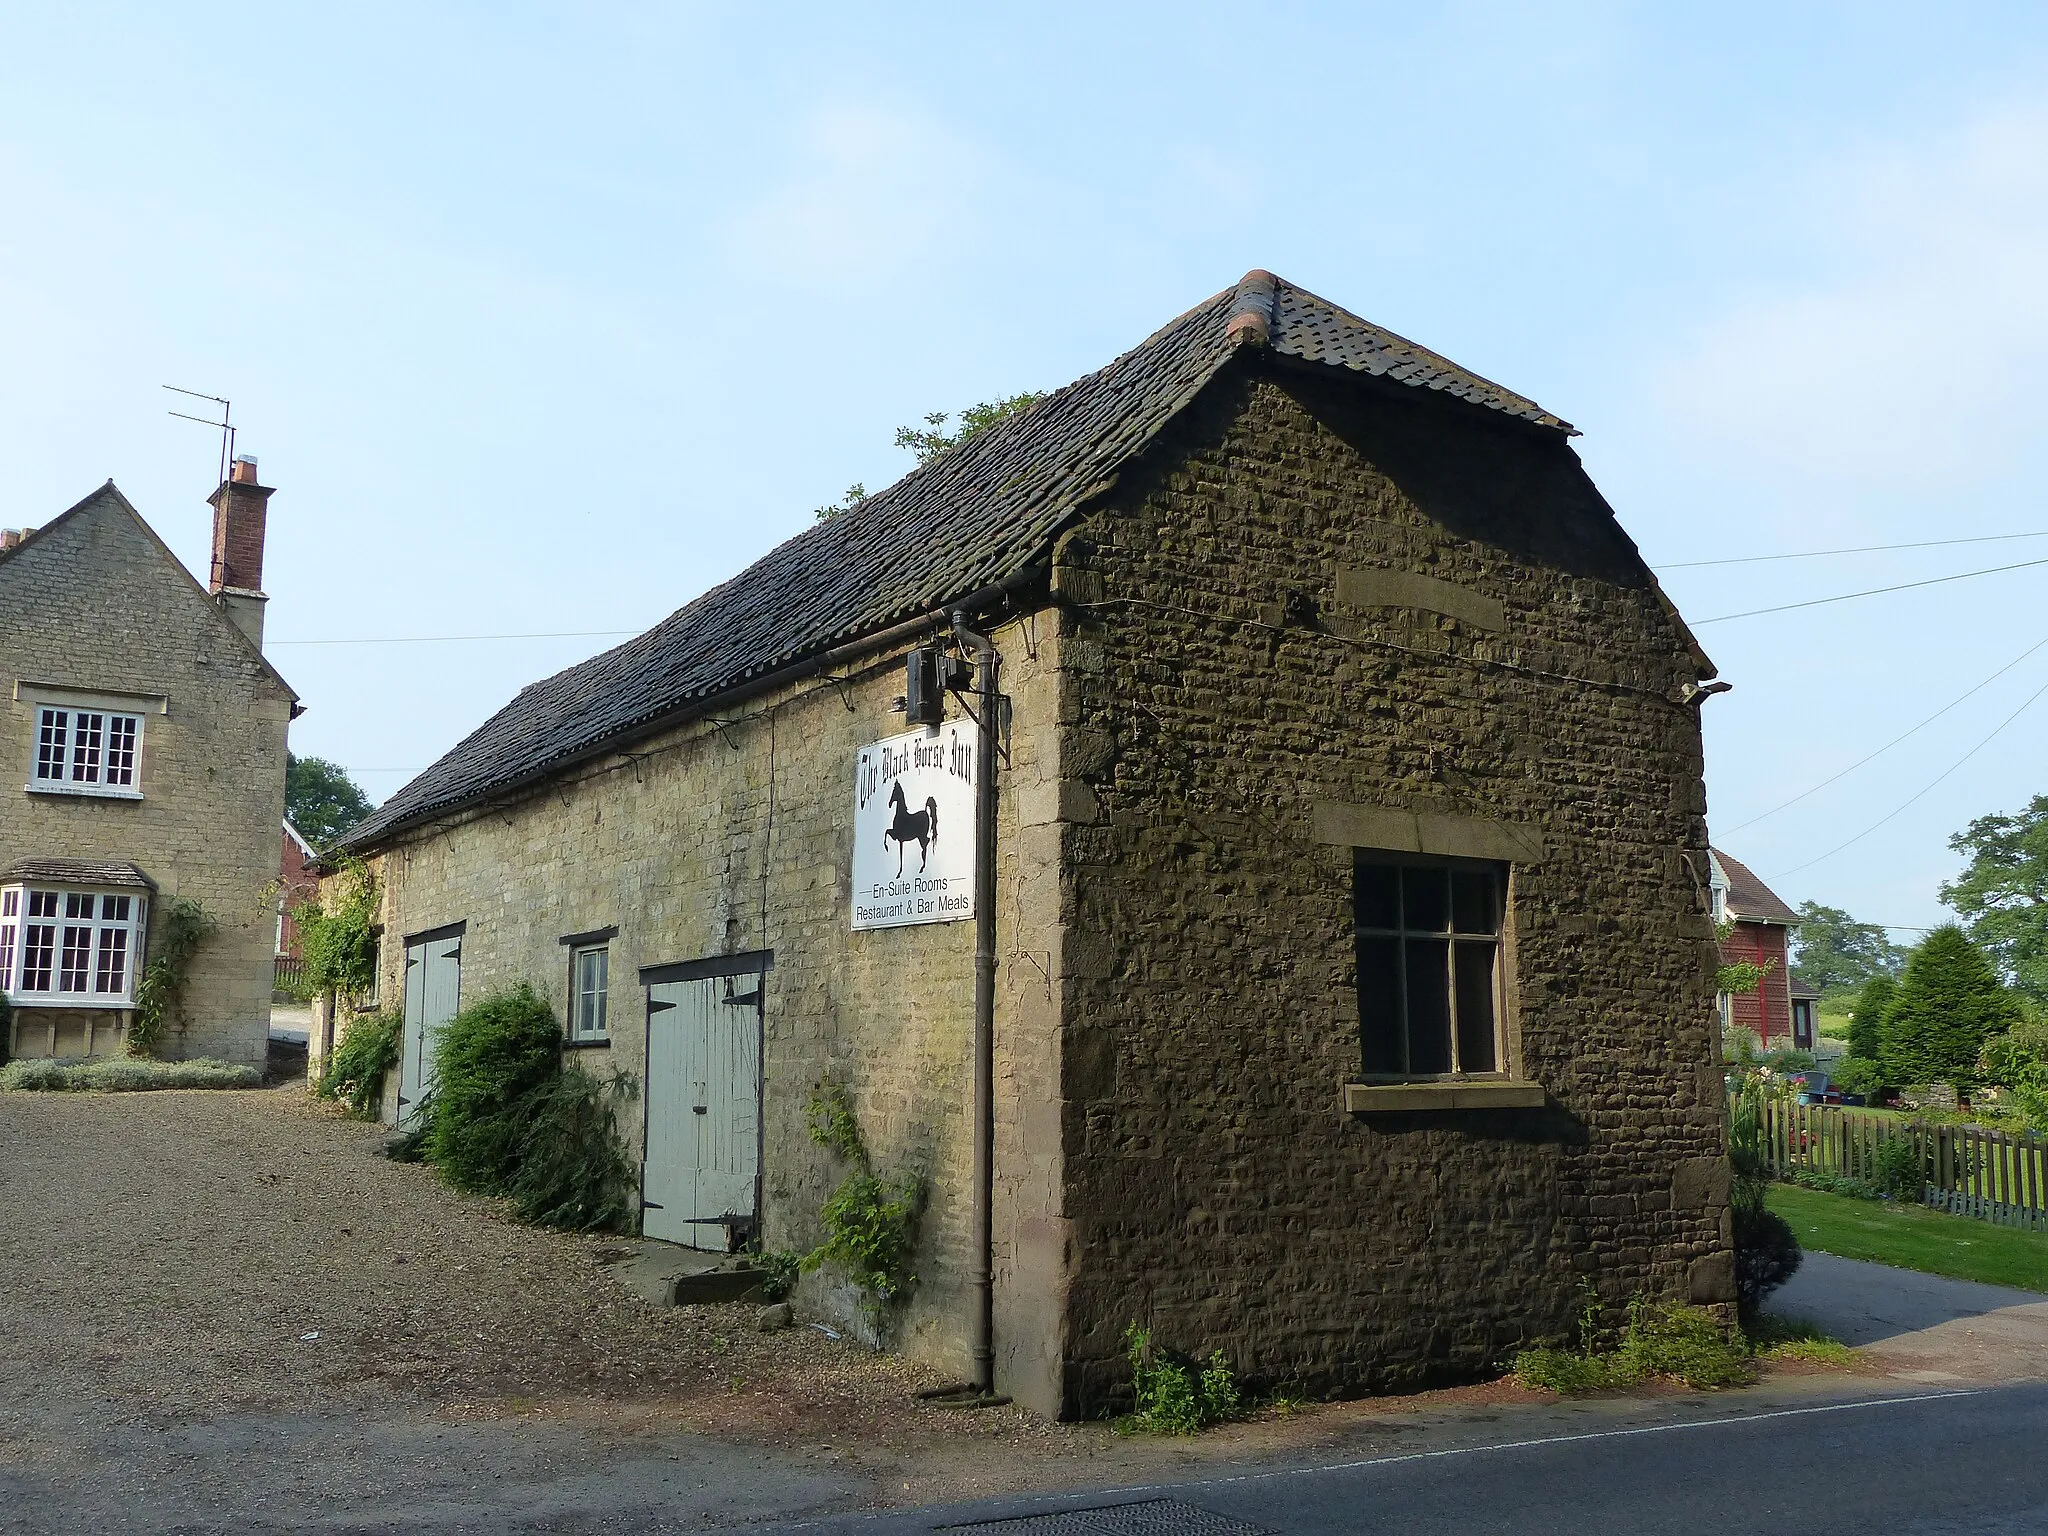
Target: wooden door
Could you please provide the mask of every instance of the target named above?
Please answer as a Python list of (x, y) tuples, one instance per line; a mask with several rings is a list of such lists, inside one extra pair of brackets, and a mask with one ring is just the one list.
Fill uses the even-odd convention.
[(696, 1248), (724, 1249), (733, 1230), (751, 1231), (758, 1215), (761, 1072), (761, 970), (753, 969), (648, 982), (647, 1123), (643, 1184), (643, 1234)]
[(459, 1011), (462, 929), (460, 925), (410, 939), (405, 952), (404, 1011), (396, 1124), (402, 1129), (410, 1128), (418, 1103), (433, 1086), (435, 1053), (441, 1028)]

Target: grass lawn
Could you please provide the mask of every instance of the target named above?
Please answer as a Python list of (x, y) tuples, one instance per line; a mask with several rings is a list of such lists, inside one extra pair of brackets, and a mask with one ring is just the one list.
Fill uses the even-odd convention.
[(1991, 1284), (2048, 1293), (2048, 1233), (2017, 1230), (1914, 1206), (1858, 1200), (1779, 1183), (1770, 1187), (1769, 1206), (1790, 1224), (1803, 1246), (1841, 1256)]

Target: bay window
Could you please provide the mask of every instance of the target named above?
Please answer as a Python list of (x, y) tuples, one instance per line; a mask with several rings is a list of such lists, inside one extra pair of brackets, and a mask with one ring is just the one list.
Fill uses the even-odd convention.
[(133, 1006), (136, 972), (147, 922), (147, 901), (140, 893), (57, 889), (17, 885), (0, 888), (0, 989), (18, 1006), (73, 1006), (125, 1008)]

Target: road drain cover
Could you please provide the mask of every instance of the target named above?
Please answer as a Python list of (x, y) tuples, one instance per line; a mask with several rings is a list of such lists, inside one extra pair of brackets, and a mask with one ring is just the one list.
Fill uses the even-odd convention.
[(1264, 1528), (1174, 1499), (1156, 1499), (1031, 1516), (966, 1523), (944, 1528), (974, 1533), (978, 1536), (1271, 1536)]

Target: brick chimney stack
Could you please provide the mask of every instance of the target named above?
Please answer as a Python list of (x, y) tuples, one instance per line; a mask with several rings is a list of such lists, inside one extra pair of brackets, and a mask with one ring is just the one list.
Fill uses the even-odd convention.
[(261, 650), (267, 597), (261, 589), (268, 501), (274, 490), (258, 483), (256, 458), (239, 454), (232, 463), (229, 479), (208, 499), (215, 512), (209, 590), (240, 630)]

